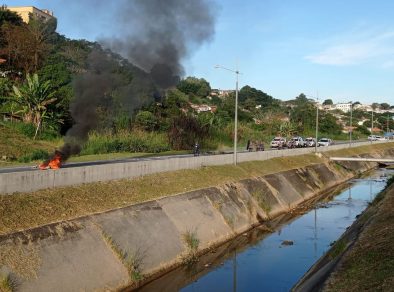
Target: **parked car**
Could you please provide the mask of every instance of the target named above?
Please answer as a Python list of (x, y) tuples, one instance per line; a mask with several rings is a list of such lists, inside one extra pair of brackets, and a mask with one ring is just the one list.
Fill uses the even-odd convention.
[(368, 140), (371, 141), (375, 141), (378, 139), (375, 137), (378, 137), (374, 135), (370, 135), (369, 137), (368, 135)]
[(379, 141), (384, 141), (387, 139), (384, 137), (380, 136), (376, 136), (376, 140)]
[[(305, 139), (305, 146), (308, 147), (315, 147), (316, 143), (316, 142), (315, 138), (309, 137)], [(319, 146), (318, 144), (317, 146)]]
[(322, 138), (318, 141), (318, 145), (321, 146), (329, 146), (333, 144), (331, 143), (333, 143), (331, 139), (327, 138)]
[(285, 145), (286, 147), (286, 138), (280, 137), (276, 137), (271, 141), (270, 146), (271, 148), (282, 149)]
[(305, 142), (302, 137), (293, 137), (292, 139), (288, 141), (287, 146), (289, 148), (296, 148), (305, 147)]

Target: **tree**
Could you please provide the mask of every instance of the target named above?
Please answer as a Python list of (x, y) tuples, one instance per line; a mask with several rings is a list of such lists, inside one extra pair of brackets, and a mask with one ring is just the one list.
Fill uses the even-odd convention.
[(374, 111), (375, 110), (379, 108), (380, 106), (380, 104), (378, 103), (372, 103), (372, 107)]
[(197, 142), (201, 145), (203, 144), (204, 140), (209, 134), (209, 128), (208, 124), (202, 125), (196, 117), (182, 113), (178, 114), (180, 115), (174, 117), (172, 120), (171, 126), (168, 132), (168, 136), (170, 144), (172, 148), (177, 150), (186, 149), (190, 149)]
[(210, 84), (204, 79), (202, 78), (199, 79), (195, 77), (188, 77), (185, 79), (181, 80), (177, 86), (177, 88), (181, 91), (186, 94), (191, 94), (195, 95), (199, 97), (206, 97), (210, 94), (211, 90)]
[(53, 97), (53, 92), (51, 91), (50, 82), (48, 81), (41, 83), (39, 81), (38, 75), (34, 74), (32, 78), (28, 73), (26, 77), (26, 82), (18, 88), (14, 84), (13, 89), (14, 92), (10, 100), (16, 103), (21, 107), (20, 112), (23, 113), (23, 120), (28, 123), (33, 123), (36, 127), (36, 132), (34, 138), (35, 139), (37, 135), (39, 129), (42, 123), (43, 119), (50, 117), (50, 113), (47, 113), (48, 105), (52, 104), (58, 99)]
[(137, 115), (136, 116), (136, 124), (141, 127), (145, 130), (151, 131), (154, 130), (155, 127), (157, 123), (156, 118), (153, 113), (152, 113), (148, 111), (139, 111)]
[(340, 134), (342, 129), (342, 125), (337, 124), (337, 119), (332, 114), (328, 113), (322, 112), (319, 119), (319, 132), (322, 133), (329, 135), (333, 135)]
[(332, 99), (326, 99), (325, 101), (324, 99), (323, 105), (333, 105), (333, 103)]
[(23, 22), (22, 18), (15, 12), (13, 12), (7, 9), (8, 8), (4, 5), (2, 6), (0, 6), (0, 27), (5, 23), (9, 23), (15, 25), (21, 25)]
[(387, 103), (381, 103), (380, 105), (381, 109), (386, 110), (388, 110), (390, 107), (391, 106)]
[(239, 102), (243, 104), (247, 99), (249, 104), (252, 100), (257, 105), (262, 105), (263, 108), (270, 106), (271, 106), (274, 101), (273, 97), (267, 94), (262, 91), (247, 85), (243, 87), (242, 87), (240, 91), (239, 92)]
[(33, 58), (34, 62), (34, 70), (37, 71), (45, 57), (48, 53), (50, 48), (49, 41), (54, 34), (57, 26), (57, 23), (55, 19), (52, 19), (48, 21), (43, 21), (36, 17), (30, 17), (29, 24), (28, 22), (27, 28), (31, 35), (32, 41), (31, 45), (34, 56)]
[(290, 121), (298, 126), (299, 132), (311, 131), (315, 128), (315, 124), (316, 110), (315, 104), (308, 99), (304, 94), (300, 94), (294, 101), (294, 105), (290, 113)]

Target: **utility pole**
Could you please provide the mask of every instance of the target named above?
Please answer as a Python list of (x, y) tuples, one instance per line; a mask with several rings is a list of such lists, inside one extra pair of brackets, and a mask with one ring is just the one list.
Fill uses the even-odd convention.
[(350, 105), (350, 126), (349, 131), (350, 129), (349, 143), (349, 147), (352, 147), (352, 129), (353, 131), (352, 122), (352, 107), (353, 105), (351, 100)]
[(235, 108), (234, 127), (234, 144), (233, 161), (234, 165), (237, 165), (237, 138), (238, 118), (238, 86), (239, 74), (241, 74), (238, 69), (238, 65), (237, 63), (236, 70), (229, 69), (220, 65), (215, 65), (215, 68), (220, 68), (231, 72), (236, 74), (236, 83), (235, 102)]
[(371, 135), (373, 135), (373, 129), (374, 125), (373, 124), (373, 116), (374, 110), (372, 106), (372, 112), (371, 127)]
[(315, 132), (316, 130), (315, 135), (315, 153), (317, 153), (317, 149), (318, 137), (318, 124), (319, 110), (318, 106), (319, 98), (318, 92), (317, 91), (317, 95), (316, 112), (316, 127)]
[(387, 125), (386, 129), (387, 127), (386, 132), (389, 133), (389, 114), (387, 114)]

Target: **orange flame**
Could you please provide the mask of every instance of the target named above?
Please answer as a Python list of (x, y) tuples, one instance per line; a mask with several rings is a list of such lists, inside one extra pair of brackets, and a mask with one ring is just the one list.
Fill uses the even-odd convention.
[(62, 157), (61, 152), (57, 151), (55, 151), (55, 154), (53, 158), (43, 163), (38, 166), (40, 170), (53, 169), (55, 170), (60, 168), (62, 163)]

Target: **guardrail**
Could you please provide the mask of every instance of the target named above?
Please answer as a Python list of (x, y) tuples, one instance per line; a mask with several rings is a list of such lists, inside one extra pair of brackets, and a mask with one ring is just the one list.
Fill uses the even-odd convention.
[[(143, 159), (135, 161), (111, 163), (98, 165), (80, 166), (43, 171), (37, 170), (6, 173), (0, 173), (0, 193), (5, 194), (11, 194), (15, 192), (28, 192), (48, 188), (67, 186), (95, 182), (137, 177), (156, 173), (180, 170), (183, 169), (194, 169), (206, 166), (224, 165), (233, 163), (233, 154), (221, 154), (219, 155), (205, 155), (194, 157), (169, 157), (166, 159)], [(259, 160), (266, 160), (278, 157), (301, 155), (314, 152), (316, 148), (300, 148), (298, 149), (290, 149), (254, 152), (242, 152), (238, 153), (238, 163)], [(349, 144), (341, 144), (324, 147), (318, 147), (318, 152), (322, 152), (346, 148), (350, 147)], [(353, 147), (372, 144), (370, 142), (352, 142)], [(385, 141), (372, 143), (387, 143)]]

